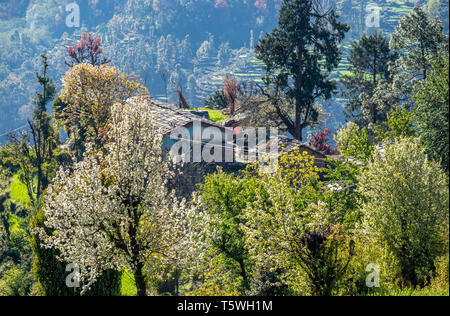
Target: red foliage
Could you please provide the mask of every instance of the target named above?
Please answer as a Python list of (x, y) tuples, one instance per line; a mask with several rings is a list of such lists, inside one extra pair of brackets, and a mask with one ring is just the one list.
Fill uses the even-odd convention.
[(70, 63), (66, 61), (66, 65), (70, 67), (74, 67), (74, 62), (78, 64), (85, 62), (88, 62), (94, 66), (97, 66), (109, 63), (111, 60), (107, 58), (100, 59), (100, 55), (102, 54), (103, 50), (101, 46), (102, 40), (100, 36), (95, 36), (91, 33), (84, 32), (81, 37), (77, 44), (73, 46), (67, 46), (66, 50), (69, 56), (72, 59)]
[(316, 133), (311, 133), (312, 139), (310, 139), (309, 144), (316, 150), (328, 155), (332, 155), (337, 153), (337, 150), (330, 145), (329, 146), (328, 140), (328, 136), (331, 132), (330, 129), (325, 129), (321, 131), (316, 131)]

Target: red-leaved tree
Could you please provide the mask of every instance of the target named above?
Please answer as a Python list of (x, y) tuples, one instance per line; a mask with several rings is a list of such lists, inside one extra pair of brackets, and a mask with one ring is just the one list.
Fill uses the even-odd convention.
[(316, 133), (311, 133), (312, 138), (310, 139), (309, 144), (311, 146), (316, 150), (328, 155), (332, 155), (337, 153), (337, 150), (330, 145), (328, 141), (328, 136), (331, 132), (330, 129), (325, 129), (321, 131), (316, 131)]
[(70, 67), (72, 67), (76, 64), (80, 64), (84, 62), (87, 62), (94, 66), (98, 66), (110, 63), (111, 59), (105, 57), (101, 58), (100, 56), (103, 52), (103, 48), (101, 47), (102, 41), (101, 36), (95, 36), (91, 33), (84, 32), (76, 45), (66, 47), (66, 51), (71, 59), (70, 61), (65, 61), (65, 64)]

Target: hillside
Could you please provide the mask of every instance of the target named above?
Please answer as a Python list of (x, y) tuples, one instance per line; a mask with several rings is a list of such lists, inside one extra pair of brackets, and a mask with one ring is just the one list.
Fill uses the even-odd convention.
[[(204, 99), (222, 87), (222, 78), (229, 73), (244, 81), (258, 81), (261, 74), (261, 64), (254, 56), (252, 47), (259, 37), (270, 31), (276, 24), (280, 0), (249, 1), (233, 0), (194, 0), (190, 1), (172, 0), (111, 0), (99, 1), (79, 0), (81, 27), (67, 27), (66, 18), (69, 13), (64, 9), (72, 0), (7, 0), (0, 3), (0, 110), (0, 143), (5, 141), (4, 134), (10, 130), (23, 127), (31, 109), (30, 96), (34, 94), (36, 86), (35, 73), (40, 67), (39, 56), (43, 53), (49, 54), (50, 74), (59, 88), (61, 76), (68, 70), (64, 63), (66, 47), (84, 31), (102, 35), (106, 55), (112, 57), (112, 63), (123, 71), (140, 76), (153, 96), (165, 100), (167, 91), (168, 102), (177, 101), (176, 86), (182, 87), (188, 102), (196, 107), (202, 106)], [(399, 19), (416, 5), (427, 5), (431, 14), (440, 15), (448, 32), (448, 2), (436, 0), (384, 0), (376, 2), (380, 9), (380, 29), (387, 33), (392, 32)], [(368, 28), (365, 22), (367, 2), (363, 0), (321, 0), (323, 7), (333, 7), (351, 27), (345, 42), (344, 50), (364, 32), (369, 32), (374, 28)], [(332, 128), (341, 124), (343, 120), (339, 97), (331, 101), (332, 107), (324, 106), (330, 117), (328, 124)], [(338, 72), (345, 71), (346, 61), (344, 57)]]

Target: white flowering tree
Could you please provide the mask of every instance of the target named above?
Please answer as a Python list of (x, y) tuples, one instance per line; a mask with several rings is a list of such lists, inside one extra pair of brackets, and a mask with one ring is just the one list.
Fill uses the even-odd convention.
[(359, 185), (358, 189), (365, 198), (362, 204), (362, 211), (364, 215), (362, 234), (368, 237), (370, 241), (385, 247), (398, 260), (404, 281), (416, 286), (420, 281), (420, 277), (426, 275), (433, 268), (436, 257), (448, 252), (449, 204), (448, 178), (440, 168), (439, 164), (429, 160), (418, 139), (411, 139), (405, 138), (396, 140), (395, 145), (385, 141), (383, 154), (375, 151), (365, 170), (359, 177)]
[(72, 171), (60, 170), (53, 184), (49, 188), (45, 198), (45, 210), (47, 232), (40, 231), (41, 237), (47, 247), (55, 248), (60, 251), (62, 260), (78, 265), (84, 292), (94, 282), (99, 274), (107, 269), (114, 269), (120, 271), (126, 268), (133, 272), (139, 297), (147, 294), (144, 268), (147, 262), (160, 262), (167, 263), (183, 256), (182, 251), (188, 248), (186, 244), (188, 227), (185, 220), (184, 203), (177, 200), (174, 193), (167, 190), (167, 182), (173, 176), (167, 161), (162, 155), (162, 139), (146, 103), (137, 101), (124, 106), (117, 105), (112, 108), (110, 139), (102, 153), (89, 149), (82, 162), (76, 163)]
[(314, 158), (297, 149), (280, 157), (277, 172), (273, 174), (260, 175), (263, 189), (258, 192), (256, 201), (248, 205), (244, 215), (247, 225), (242, 225), (245, 235), (246, 245), (252, 258), (259, 267), (266, 265), (271, 267), (271, 272), (286, 271), (284, 277), (286, 281), (295, 291), (304, 293), (304, 289), (313, 295), (326, 296), (331, 295), (337, 284), (344, 276), (353, 255), (353, 242), (346, 232), (341, 219), (345, 214), (345, 210), (334, 200), (332, 193), (323, 191), (323, 185), (318, 180), (318, 170), (314, 163)]

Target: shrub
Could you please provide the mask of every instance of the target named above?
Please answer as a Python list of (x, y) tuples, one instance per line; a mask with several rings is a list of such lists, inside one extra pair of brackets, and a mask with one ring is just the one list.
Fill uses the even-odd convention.
[(350, 122), (346, 126), (342, 128), (336, 133), (335, 138), (338, 148), (342, 155), (348, 157), (352, 157), (359, 160), (366, 161), (370, 156), (373, 150), (373, 145), (370, 140), (367, 129), (365, 128), (360, 129), (358, 125), (354, 123)]
[(279, 167), (274, 174), (259, 174), (263, 188), (257, 194), (257, 200), (248, 206), (245, 213), (247, 223), (243, 228), (245, 232), (246, 243), (252, 258), (258, 267), (271, 266), (270, 272), (284, 269), (287, 284), (297, 293), (302, 286), (290, 280), (305, 280), (311, 294), (323, 296), (330, 295), (334, 292), (336, 285), (343, 277), (353, 255), (353, 243), (350, 235), (342, 224), (342, 211), (337, 203), (333, 202), (332, 194), (324, 191), (322, 185), (318, 180), (318, 170), (314, 165), (314, 159), (306, 154), (294, 151), (279, 158)]
[(358, 191), (366, 197), (362, 203), (362, 211), (364, 215), (363, 224), (361, 233), (368, 234), (374, 242), (386, 247), (399, 261), (402, 279), (404, 284), (418, 285), (424, 283), (423, 279), (430, 271), (435, 269), (434, 260), (441, 255), (448, 241), (449, 203), (448, 178), (440, 168), (439, 164), (429, 160), (417, 139), (398, 139), (394, 145), (389, 142), (384, 142), (384, 154), (374, 152), (372, 156), (373, 161), (369, 162), (366, 169), (359, 177), (360, 184)]

